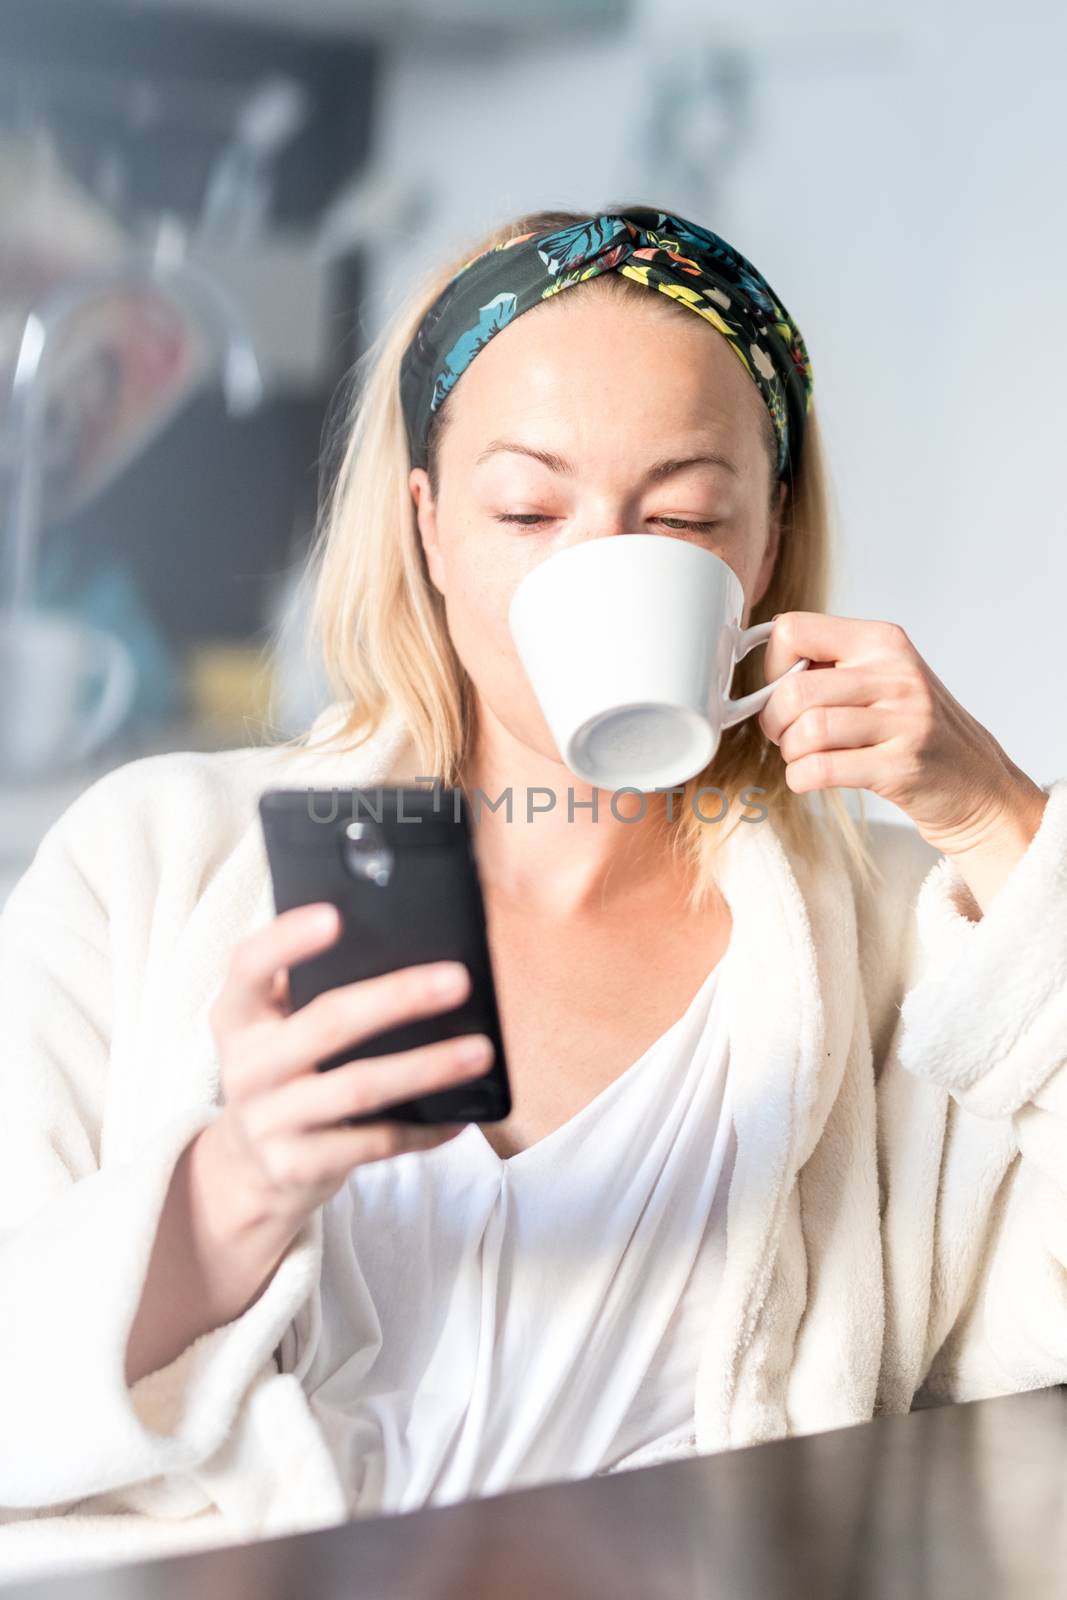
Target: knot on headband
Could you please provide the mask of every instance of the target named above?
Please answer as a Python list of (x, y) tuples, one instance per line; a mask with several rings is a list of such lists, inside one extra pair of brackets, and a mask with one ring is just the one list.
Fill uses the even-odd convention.
[(778, 448), (776, 472), (780, 479), (798, 460), (812, 393), (812, 369), (800, 331), (765, 279), (743, 255), (715, 233), (682, 218), (643, 208), (620, 214), (602, 214), (559, 230), (515, 236), (473, 257), (455, 275), (426, 312), (400, 363), (400, 393), (412, 466), (427, 467), (426, 443), (432, 418), (464, 370), (489, 340), (523, 312), (569, 287), (604, 272), (613, 270), (664, 294), (699, 315), (724, 337), (759, 389), (772, 419)]

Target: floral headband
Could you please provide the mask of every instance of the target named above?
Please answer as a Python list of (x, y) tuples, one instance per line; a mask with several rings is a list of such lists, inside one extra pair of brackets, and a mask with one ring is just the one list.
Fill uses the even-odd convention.
[(427, 467), (426, 443), (432, 418), (475, 355), (515, 317), (562, 290), (611, 269), (663, 293), (698, 314), (723, 335), (759, 389), (771, 415), (778, 447), (776, 477), (796, 468), (813, 387), (811, 364), (800, 331), (756, 268), (721, 237), (690, 221), (654, 210), (639, 207), (622, 214), (603, 214), (561, 230), (515, 236), (470, 259), (457, 273), (426, 312), (400, 363), (400, 394), (413, 466)]

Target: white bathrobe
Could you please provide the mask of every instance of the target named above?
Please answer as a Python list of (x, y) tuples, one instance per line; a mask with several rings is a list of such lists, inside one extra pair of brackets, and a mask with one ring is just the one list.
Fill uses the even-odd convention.
[[(958, 872), (908, 825), (871, 824), (885, 883), (869, 896), (856, 888), (832, 831), (816, 870), (790, 858), (771, 820), (739, 825), (725, 847), (722, 885), (733, 917), (734, 969), (729, 1058), (738, 1153), (729, 1191), (724, 1273), (708, 1327), (694, 1401), (700, 1454), (846, 1425), (928, 1403), (969, 1400), (1067, 1381), (1067, 778), (1052, 783), (1040, 829), (979, 922)], [(282, 763), (272, 748), (155, 756), (128, 763), (90, 785), (50, 830), (0, 916), (0, 1579), (332, 1525), (345, 1519), (345, 1492), (297, 1377), (281, 1368), (282, 1335), (320, 1286), (321, 1211), (306, 1222), (260, 1298), (232, 1324), (205, 1334), (168, 1366), (127, 1388), (123, 1358), (172, 1169), (189, 1140), (220, 1113), (219, 1063), (207, 1016), (235, 943), (275, 914), (255, 802), (263, 788), (383, 784), (411, 754), (404, 730), (394, 719), (366, 747), (341, 757), (308, 752)]]

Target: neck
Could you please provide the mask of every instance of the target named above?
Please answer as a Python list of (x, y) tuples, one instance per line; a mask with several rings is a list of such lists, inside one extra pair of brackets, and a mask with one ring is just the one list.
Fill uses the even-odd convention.
[(524, 744), (486, 715), (482, 717), (473, 751), (461, 778), (470, 809), (475, 852), (484, 889), (495, 899), (520, 903), (531, 911), (562, 915), (610, 913), (624, 905), (680, 897), (684, 888), (671, 848), (665, 794), (614, 793), (582, 782), (567, 767)]

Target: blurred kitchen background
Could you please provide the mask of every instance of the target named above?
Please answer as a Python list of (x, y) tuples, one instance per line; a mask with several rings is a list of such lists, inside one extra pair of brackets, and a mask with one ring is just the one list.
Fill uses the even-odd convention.
[[(1067, 13), (1050, 5), (973, 3), (754, 0), (742, 7), (698, 0), (2, 0), (0, 27), (0, 713), (9, 755), (0, 783), (0, 905), (48, 826), (87, 783), (117, 764), (162, 750), (223, 748), (298, 733), (330, 698), (294, 587), (312, 532), (324, 460), (324, 433), (348, 371), (414, 275), (504, 215), (538, 205), (598, 208), (615, 199), (660, 204), (713, 226), (758, 262), (806, 332), (833, 473), (839, 541), (833, 612), (898, 620), (948, 687), (1039, 783), (1067, 773), (1067, 718), (1063, 713), (1067, 523), (1061, 476), (1067, 329), (1057, 297), (1067, 274), (1067, 220), (1061, 200), (1067, 109), (1062, 79)], [(865, 795), (868, 812), (902, 819), (896, 808)]]

